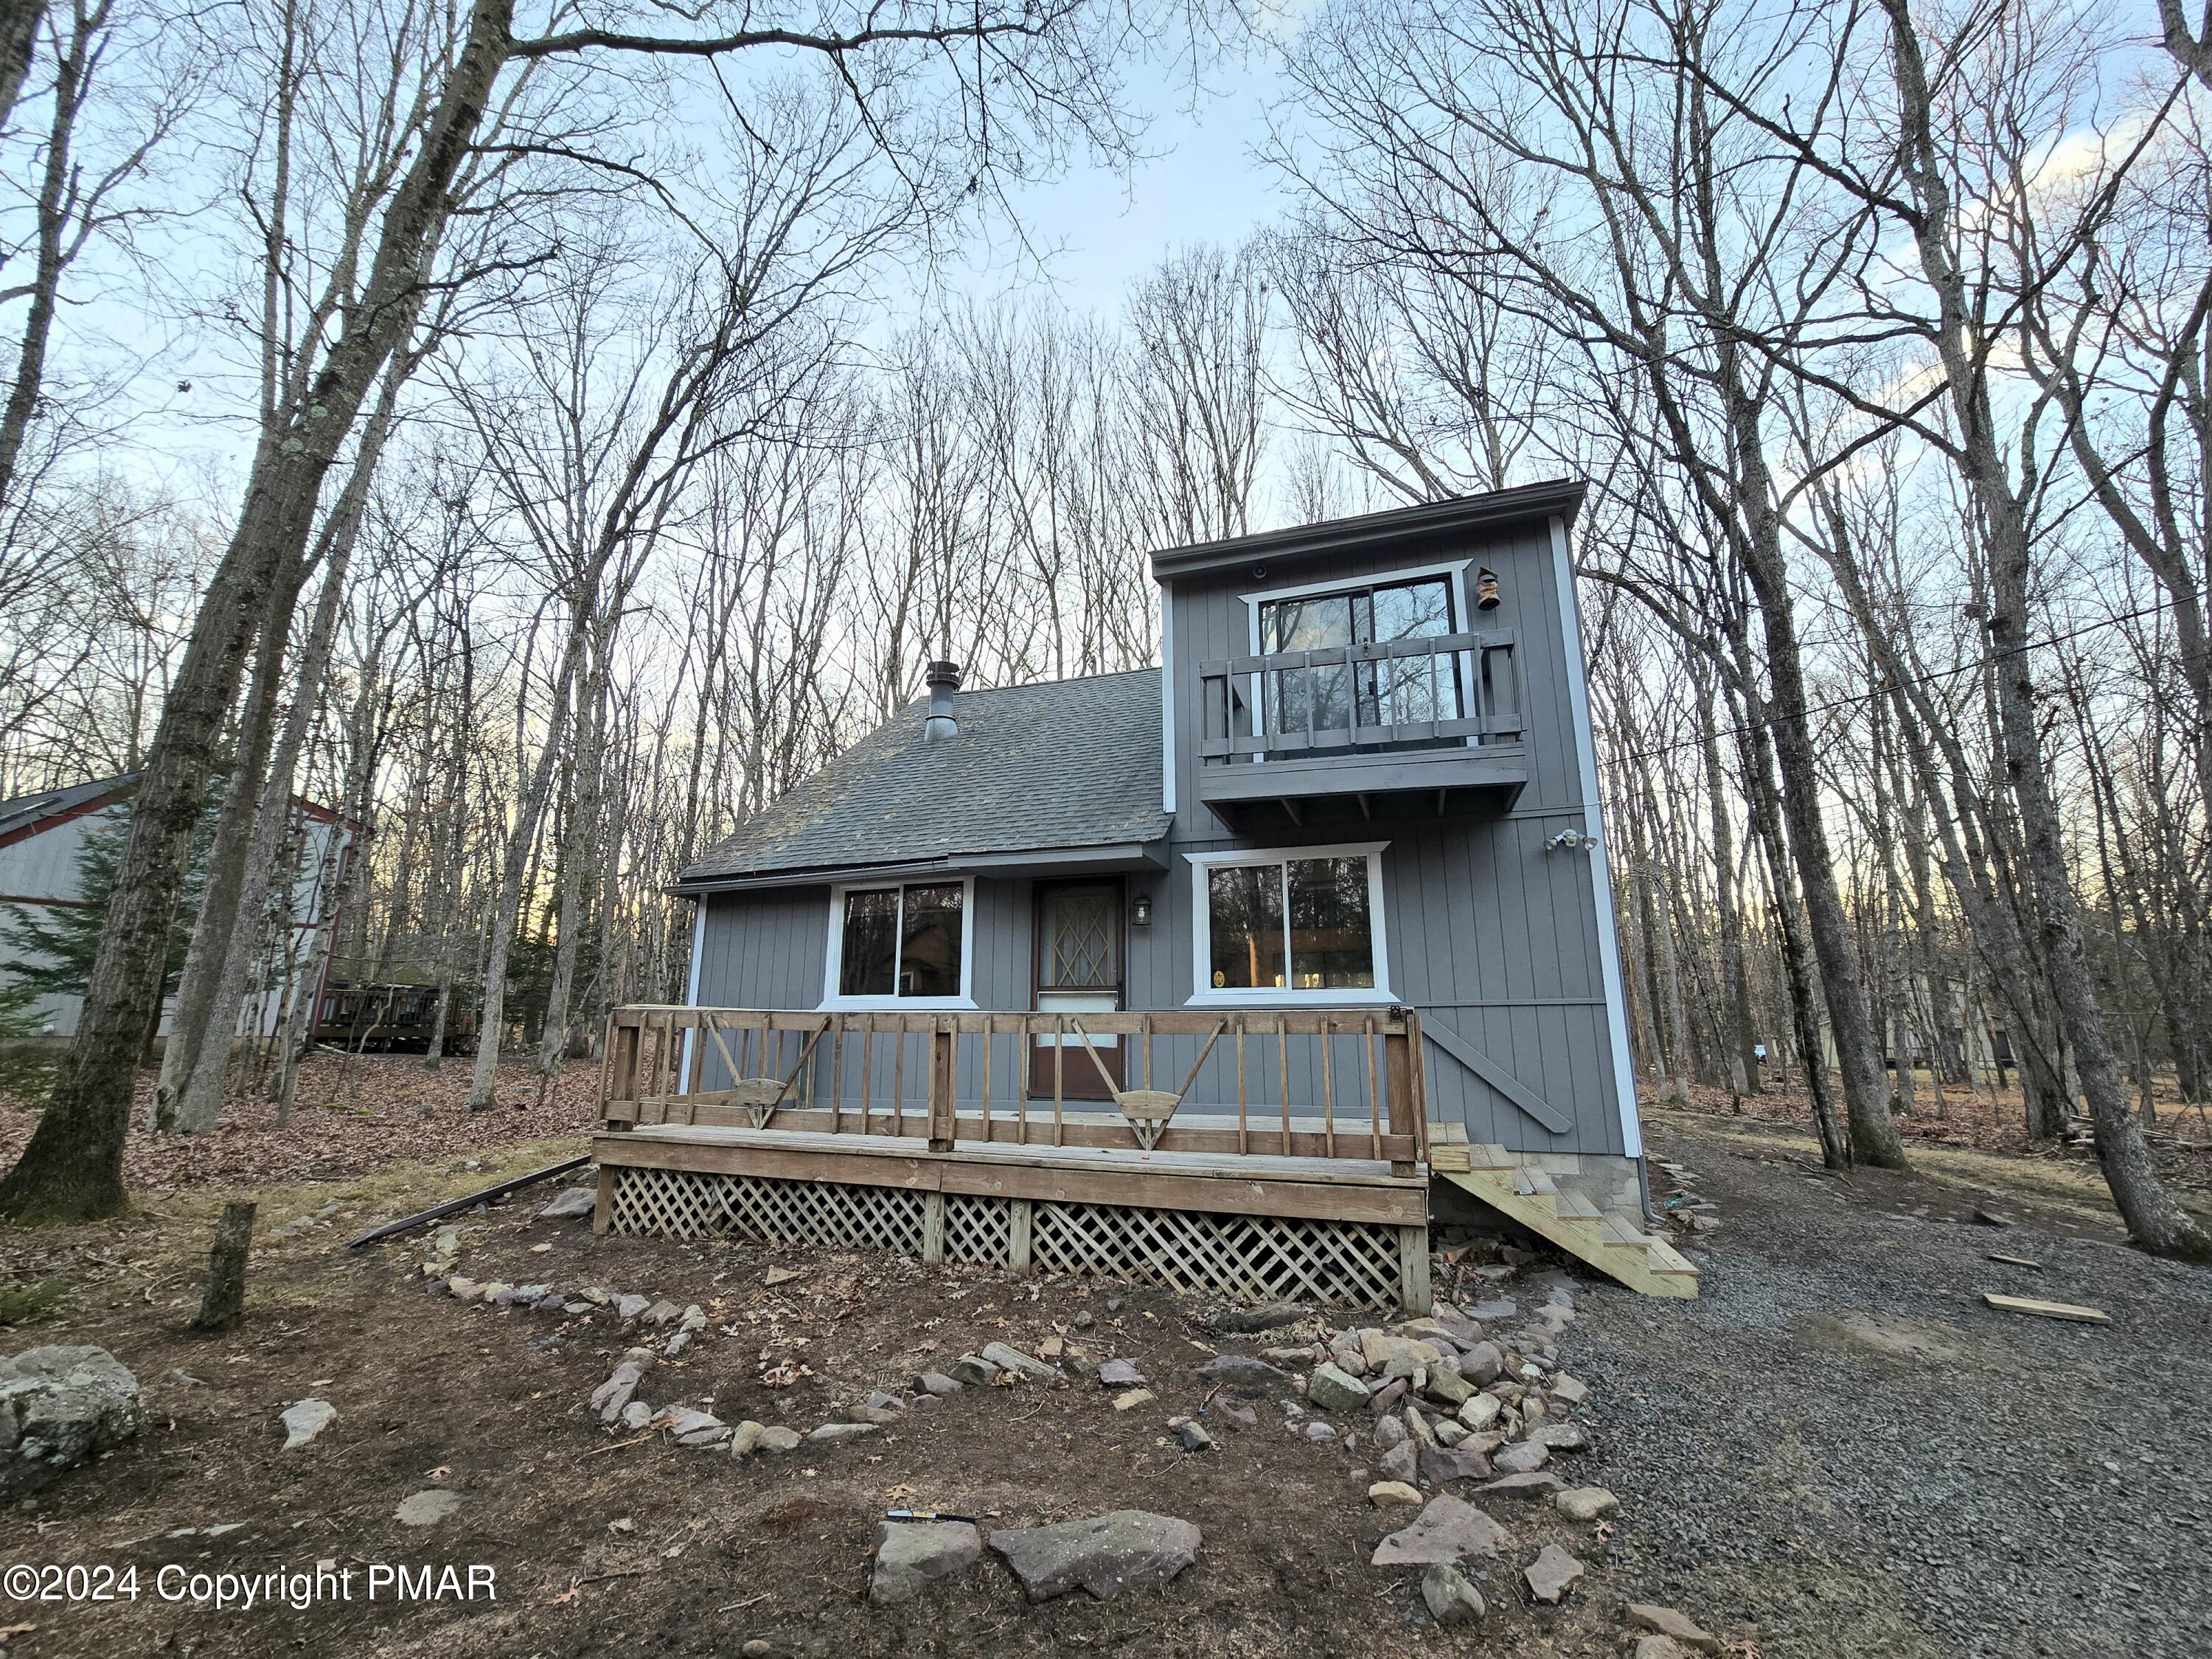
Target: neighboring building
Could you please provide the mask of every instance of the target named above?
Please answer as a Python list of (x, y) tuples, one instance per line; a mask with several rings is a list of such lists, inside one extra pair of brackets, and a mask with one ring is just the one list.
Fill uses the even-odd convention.
[[(1164, 667), (1042, 684), (962, 691), (951, 665), (931, 665), (929, 698), (910, 705), (684, 871), (678, 890), (697, 900), (688, 1002), (740, 1009), (1084, 1011), (1417, 1008), (1426, 1039), (1427, 1112), (1618, 1214), (1638, 1215), (1641, 1153), (1568, 539), (1585, 487), (1561, 482), (1158, 553)], [(1222, 1112), (1242, 1085), (1222, 1047), (1199, 1060), (1192, 1110)], [(1052, 1037), (1036, 1036), (1029, 1058), (1032, 1096), (1051, 1093)], [(1087, 1056), (1060, 1074), (1066, 1097), (1106, 1093)], [(1121, 1083), (1127, 1062), (1108, 1036), (1098, 1042)], [(1302, 1100), (1325, 1093), (1326, 1078), (1301, 1081)]]
[[(129, 774), (0, 801), (0, 908), (82, 907), (81, 865), (88, 840), (97, 833), (126, 831), (137, 775)], [(329, 907), (337, 885), (332, 860), (349, 853), (350, 838), (339, 839), (337, 815), (325, 806), (295, 798), (300, 854), (289, 900), (292, 939), (278, 943), (254, 976), (257, 988), (241, 1014), (240, 1032), (268, 1036), (276, 1030), (290, 994), (285, 961), (305, 964), (313, 954), (307, 948), (314, 929), (330, 926)], [(76, 994), (43, 995), (33, 1007), (46, 1036), (62, 1039), (74, 1035), (82, 1004)], [(14, 947), (0, 939), (0, 986), (10, 982), (18, 958)], [(172, 1009), (165, 1004), (161, 1030), (166, 1033)]]

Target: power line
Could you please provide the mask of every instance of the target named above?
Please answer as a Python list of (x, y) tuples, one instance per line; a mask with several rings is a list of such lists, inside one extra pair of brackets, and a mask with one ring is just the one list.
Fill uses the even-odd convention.
[[(2169, 598), (2128, 612), (2098, 619), (2070, 630), (1987, 655), (1977, 660), (1884, 683), (1869, 690), (1806, 705), (1804, 712), (1808, 717), (1875, 702), (1905, 686), (1924, 684), (1983, 669), (1990, 664), (2065, 642), (2106, 628), (2148, 617), (2172, 607), (2178, 601)], [(1705, 739), (1702, 736), (1612, 757), (1621, 764), (1651, 760), (1689, 748), (1702, 748)], [(1773, 727), (1779, 717), (1771, 717), (1721, 729), (1715, 733), (1716, 740)]]

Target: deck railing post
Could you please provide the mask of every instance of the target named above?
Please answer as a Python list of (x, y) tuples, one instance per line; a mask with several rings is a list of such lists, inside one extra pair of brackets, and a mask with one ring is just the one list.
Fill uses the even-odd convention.
[[(1408, 1011), (1394, 1007), (1389, 1012), (1393, 1029), (1384, 1036), (1384, 1056), (1388, 1083), (1387, 1110), (1390, 1134), (1413, 1137), (1418, 1144), (1420, 1130), (1418, 1123), (1414, 1073), (1419, 1061), (1411, 1045), (1418, 1028)], [(1391, 1167), (1394, 1176), (1412, 1177), (1417, 1173), (1413, 1161), (1393, 1160)]]
[(611, 1014), (608, 1040), (608, 1061), (605, 1097), (601, 1103), (603, 1119), (608, 1104), (614, 1102), (635, 1103), (636, 1098), (641, 1029), (634, 1019), (625, 1022)]
[(935, 1019), (931, 1035), (931, 1055), (927, 1109), (928, 1146), (933, 1152), (951, 1152), (956, 1136), (954, 1041), (955, 1024), (950, 1017), (941, 1016)]

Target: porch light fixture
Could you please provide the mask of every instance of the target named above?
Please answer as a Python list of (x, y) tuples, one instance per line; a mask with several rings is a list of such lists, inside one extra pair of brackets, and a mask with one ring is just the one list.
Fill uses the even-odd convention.
[(1133, 896), (1131, 908), (1131, 919), (1133, 925), (1139, 927), (1148, 927), (1152, 921), (1152, 902), (1150, 893), (1139, 892)]
[(1498, 578), (1494, 572), (1486, 568), (1479, 568), (1474, 580), (1476, 609), (1487, 611), (1497, 609), (1500, 603), (1500, 592)]
[(1559, 850), (1573, 851), (1583, 850), (1594, 856), (1601, 850), (1599, 838), (1587, 835), (1571, 827), (1560, 830), (1547, 839), (1544, 845), (1546, 852)]

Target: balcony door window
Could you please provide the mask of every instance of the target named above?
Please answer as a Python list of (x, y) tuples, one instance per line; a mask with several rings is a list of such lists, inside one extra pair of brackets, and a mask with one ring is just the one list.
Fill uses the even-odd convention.
[(1387, 1000), (1379, 875), (1380, 844), (1260, 853), (1195, 855), (1198, 993), (1193, 1000), (1234, 1002)]
[[(1424, 653), (1356, 664), (1335, 663), (1273, 672), (1261, 692), (1267, 706), (1264, 730), (1268, 732), (1345, 731), (1355, 724), (1370, 727), (1461, 718), (1461, 700), (1456, 661)], [(1448, 635), (1454, 632), (1452, 583), (1441, 574), (1400, 583), (1261, 601), (1258, 616), (1261, 654), (1298, 653)]]

